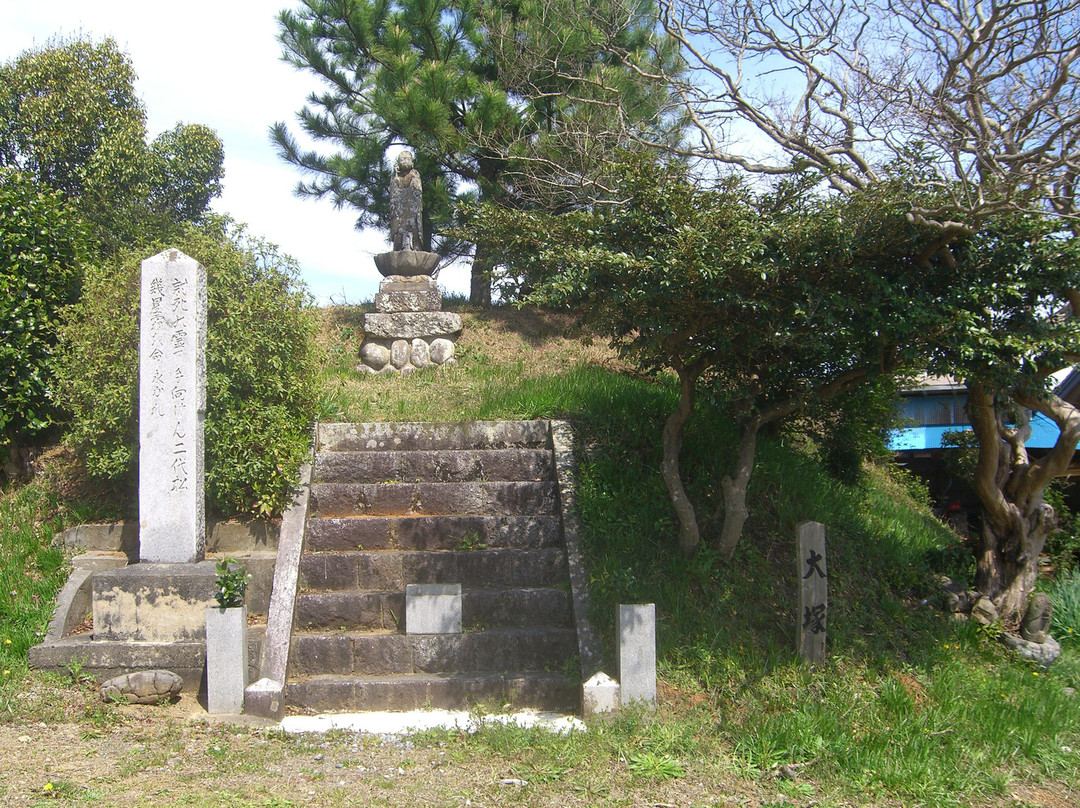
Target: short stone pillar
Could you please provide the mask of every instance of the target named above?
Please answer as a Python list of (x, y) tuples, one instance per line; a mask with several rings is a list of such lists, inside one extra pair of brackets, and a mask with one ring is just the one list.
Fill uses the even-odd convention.
[(798, 574), (800, 579), (798, 613), (798, 652), (805, 661), (812, 665), (823, 662), (825, 658), (828, 599), (827, 572), (825, 557), (825, 527), (820, 523), (807, 521), (797, 525), (796, 558)]
[(237, 714), (243, 712), (245, 690), (247, 686), (248, 665), (247, 606), (230, 608), (210, 607), (206, 608), (206, 649), (207, 711), (212, 714)]
[(619, 667), (619, 683), (621, 703), (626, 706), (638, 701), (654, 706), (656, 699), (656, 649), (655, 604), (619, 605), (619, 629), (617, 639), (617, 655)]
[(139, 524), (140, 560), (147, 562), (189, 563), (203, 561), (205, 551), (204, 468), (205, 364), (207, 294), (205, 269), (196, 261), (177, 250), (167, 250), (141, 262), (139, 406)]
[(406, 586), (406, 603), (405, 630), (407, 634), (462, 634), (462, 588), (459, 584), (410, 584)]

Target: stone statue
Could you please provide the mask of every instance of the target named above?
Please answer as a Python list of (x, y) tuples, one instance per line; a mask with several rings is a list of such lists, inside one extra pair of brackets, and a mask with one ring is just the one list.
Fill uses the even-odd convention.
[(394, 251), (411, 250), (422, 250), (422, 183), (419, 173), (415, 170), (413, 152), (404, 149), (398, 156), (395, 162), (395, 175), (390, 184), (390, 230)]

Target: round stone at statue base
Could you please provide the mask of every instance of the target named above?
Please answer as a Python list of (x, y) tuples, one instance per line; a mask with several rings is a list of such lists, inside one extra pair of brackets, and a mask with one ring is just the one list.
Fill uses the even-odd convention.
[(441, 258), (438, 254), (429, 252), (412, 250), (398, 250), (375, 255), (374, 260), (377, 268), (382, 275), (388, 277), (393, 275), (404, 276), (431, 275)]
[(357, 365), (357, 372), (375, 375), (392, 376), (400, 375), (407, 376), (416, 370), (433, 367), (437, 368), (455, 365), (457, 361), (454, 355), (456, 337), (452, 333), (421, 337), (389, 339), (382, 337), (365, 339), (360, 349), (361, 364)]

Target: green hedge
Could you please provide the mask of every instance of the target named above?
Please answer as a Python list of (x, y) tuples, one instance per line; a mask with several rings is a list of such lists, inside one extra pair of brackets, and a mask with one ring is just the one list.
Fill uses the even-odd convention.
[(135, 479), (138, 450), (138, 326), (140, 261), (167, 248), (177, 248), (206, 266), (208, 289), (206, 456), (206, 490), (209, 507), (222, 514), (280, 513), (309, 443), (313, 413), (315, 366), (313, 355), (314, 313), (299, 283), (297, 265), (268, 244), (245, 236), (242, 230), (219, 220), (203, 227), (188, 227), (175, 243), (148, 245), (87, 269), (82, 299), (65, 312), (57, 367), (63, 402), (73, 415), (67, 439), (94, 476), (132, 485)]

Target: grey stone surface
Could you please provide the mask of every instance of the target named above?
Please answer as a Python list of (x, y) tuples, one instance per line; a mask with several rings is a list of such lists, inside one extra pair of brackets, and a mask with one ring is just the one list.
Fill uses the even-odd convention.
[(212, 714), (234, 714), (243, 712), (245, 692), (248, 672), (247, 607), (226, 608), (212, 607), (206, 610), (206, 647), (207, 711)]
[(971, 612), (971, 618), (983, 625), (990, 626), (998, 622), (1000, 618), (998, 611), (992, 601), (986, 597), (981, 597), (975, 604)]
[(392, 292), (397, 291), (420, 292), (429, 291), (438, 292), (439, 288), (434, 278), (426, 275), (412, 275), (408, 276), (392, 275), (384, 278), (380, 283), (379, 288), (381, 292)]
[(1046, 642), (1052, 618), (1053, 604), (1048, 595), (1040, 592), (1033, 595), (1030, 600), (1021, 623), (1020, 630), (1021, 637), (1025, 640), (1035, 643), (1042, 643)]
[(365, 315), (364, 324), (365, 336), (370, 338), (395, 339), (431, 338), (456, 334), (462, 330), (461, 316), (452, 312), (435, 311), (431, 312), (373, 313)]
[(376, 311), (386, 313), (434, 311), (441, 310), (442, 298), (438, 290), (393, 290), (378, 292), (375, 297)]
[(425, 367), (431, 363), (429, 346), (423, 339), (417, 338), (413, 338), (411, 346), (410, 363), (417, 368), (421, 368)]
[(97, 572), (126, 566), (127, 560), (124, 555), (117, 553), (89, 553), (72, 558), (73, 571), (57, 597), (57, 604), (44, 638), (44, 642), (55, 642), (65, 637), (92, 612), (93, 575)]
[(534, 448), (551, 448), (551, 431), (548, 421), (534, 420), (530, 421), (482, 421), (415, 423), (320, 423), (317, 428), (317, 452), (334, 451), (379, 451), (387, 449), (404, 450)]
[(390, 362), (391, 356), (391, 350), (380, 344), (373, 342), (365, 342), (361, 347), (360, 354), (361, 360), (372, 369), (376, 371), (380, 370)]
[[(194, 691), (204, 679), (206, 640), (176, 642), (107, 641), (94, 638), (90, 635), (73, 635), (57, 642), (41, 644), (30, 649), (29, 660), (33, 668), (63, 674), (69, 673), (73, 662), (77, 660), (82, 669), (100, 681), (135, 671), (153, 669), (167, 669), (181, 676), (189, 690)], [(249, 678), (253, 680), (259, 675), (253, 662), (258, 659), (263, 636), (263, 626), (250, 626), (249, 631)]]
[(619, 683), (600, 670), (582, 684), (582, 712), (585, 717), (617, 712), (621, 705), (621, 695)]
[(159, 669), (126, 674), (110, 679), (102, 684), (99, 689), (102, 699), (107, 702), (143, 704), (155, 704), (176, 698), (180, 694), (184, 683), (182, 677), (171, 671)]
[(549, 450), (508, 448), (504, 449), (397, 451), (370, 452), (362, 451), (325, 452), (316, 459), (314, 475), (315, 482), (352, 482), (356, 483), (403, 482), (543, 481), (554, 479), (552, 454)]
[(430, 357), (432, 362), (438, 365), (442, 365), (452, 358), (454, 353), (455, 347), (454, 342), (448, 339), (439, 337), (433, 340), (430, 345)]
[(1043, 669), (1047, 668), (1061, 656), (1060, 644), (1052, 637), (1047, 635), (1045, 642), (1039, 643), (1030, 641), (1007, 633), (1000, 636), (1002, 643), (1015, 651), (1023, 658), (1033, 661)]
[(167, 250), (142, 262), (141, 275), (139, 410), (139, 487), (140, 559), (149, 562), (189, 563), (203, 560), (205, 551), (204, 466), (203, 425), (205, 414), (206, 271), (197, 261), (176, 250)]
[(411, 345), (406, 339), (397, 339), (393, 341), (390, 350), (390, 364), (395, 368), (399, 370), (407, 365), (409, 361), (411, 353)]
[(797, 524), (796, 551), (796, 571), (800, 581), (797, 617), (797, 649), (802, 659), (812, 665), (825, 661), (827, 623), (828, 619), (828, 585), (825, 540), (825, 527), (822, 523), (808, 521)]
[(601, 640), (589, 618), (591, 611), (588, 587), (590, 577), (581, 545), (581, 527), (576, 505), (575, 468), (572, 431), (568, 422), (554, 419), (548, 426), (553, 452), (558, 493), (559, 512), (563, 527), (569, 576), (573, 601), (573, 612), (578, 638), (581, 680), (587, 679), (599, 670), (603, 657)]
[(405, 626), (407, 634), (451, 634), (462, 633), (462, 588), (459, 584), (411, 584), (406, 587), (406, 615)]
[(439, 254), (417, 250), (405, 250), (376, 254), (373, 258), (379, 272), (385, 277), (398, 276), (410, 276), (426, 275), (430, 276), (437, 266), (440, 259)]
[(656, 705), (656, 653), (655, 604), (634, 605), (619, 605), (619, 631), (617, 637), (617, 655), (619, 666), (619, 680), (622, 705), (629, 705), (635, 702), (643, 702), (648, 705)]
[(93, 576), (93, 615), (95, 640), (153, 642), (178, 642), (201, 641), (205, 638), (205, 609), (214, 602), (216, 572), (214, 562), (205, 561), (195, 564), (155, 564), (143, 563), (97, 573)]

